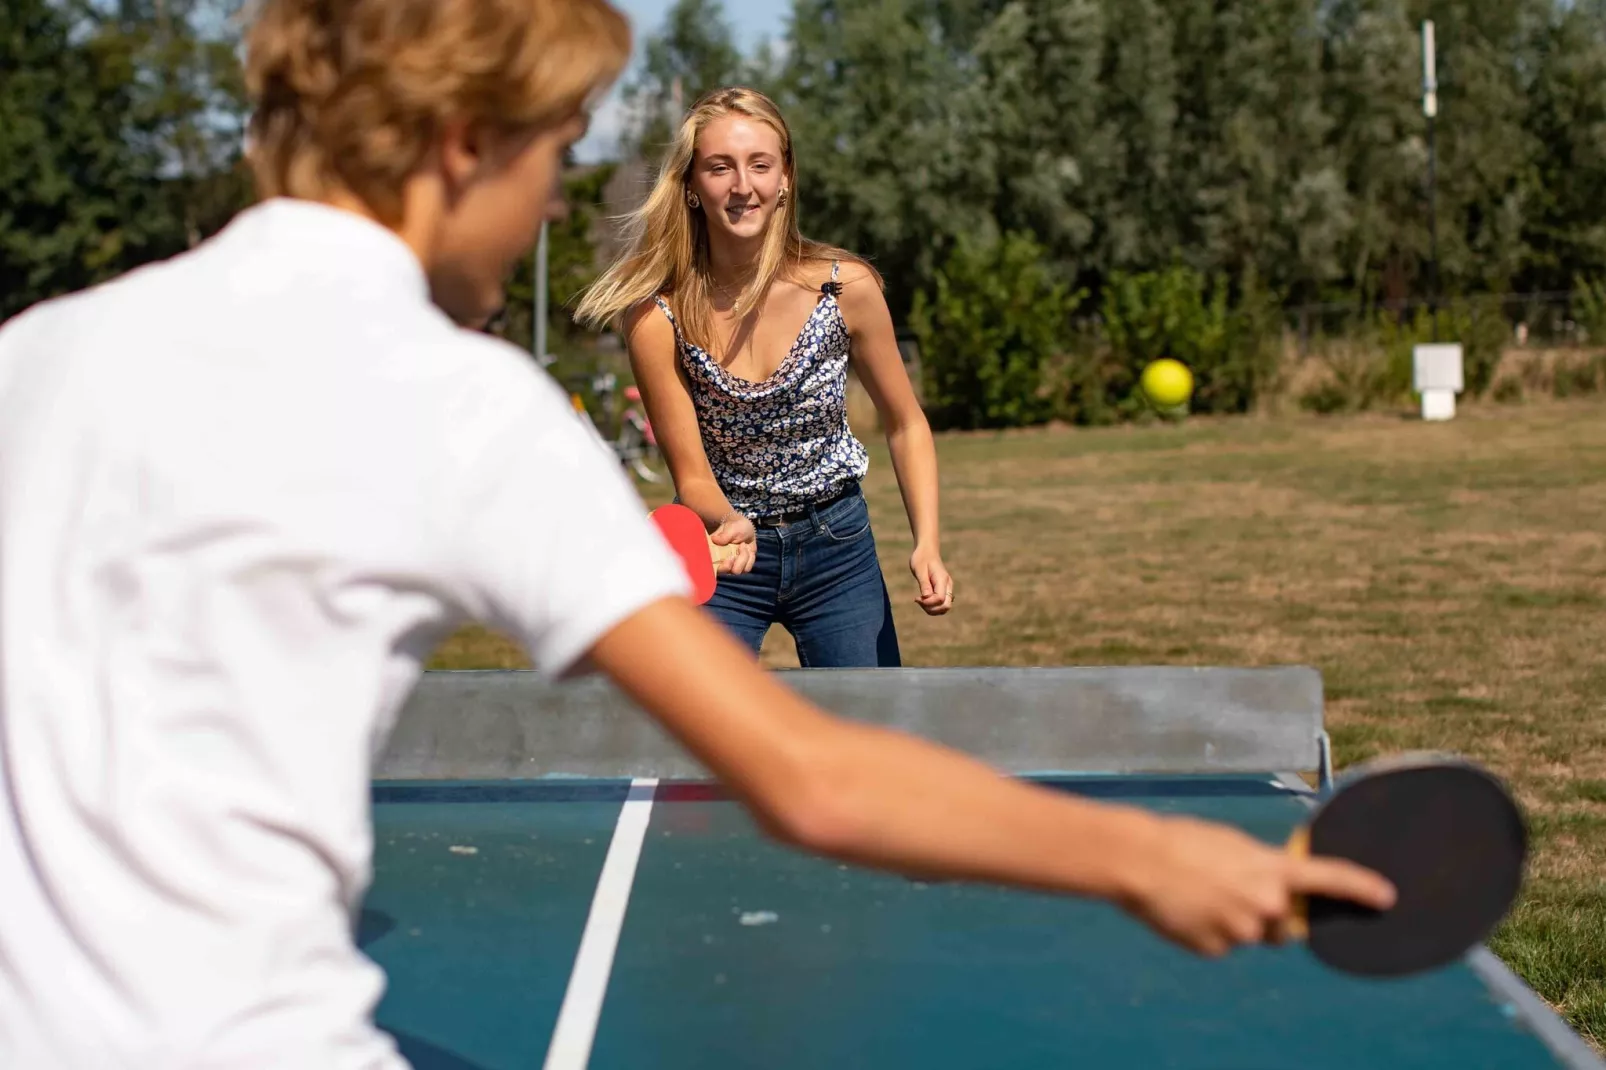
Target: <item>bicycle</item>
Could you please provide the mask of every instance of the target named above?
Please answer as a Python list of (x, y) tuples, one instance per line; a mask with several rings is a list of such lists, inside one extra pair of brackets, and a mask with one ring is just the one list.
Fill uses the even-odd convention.
[[(610, 438), (604, 421), (592, 418), (598, 434), (611, 449), (622, 466), (643, 482), (661, 483), (665, 478), (655, 467), (661, 460), (654, 432), (642, 406), (639, 389), (632, 384), (622, 390), (626, 404), (618, 420), (617, 430)], [(618, 377), (614, 373), (607, 372), (594, 375), (589, 383), (601, 411), (610, 417), (615, 408), (614, 396), (618, 392)], [(570, 386), (571, 402), (578, 412), (591, 416), (580, 394)]]

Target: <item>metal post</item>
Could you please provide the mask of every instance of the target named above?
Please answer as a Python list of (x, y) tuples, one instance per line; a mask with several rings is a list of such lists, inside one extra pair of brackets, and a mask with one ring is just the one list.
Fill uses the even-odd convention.
[(548, 226), (544, 222), (541, 227), (536, 251), (533, 278), (533, 354), (538, 364), (544, 367), (549, 363), (547, 348), (548, 310)]
[(1427, 124), (1428, 175), (1428, 205), (1430, 234), (1429, 295), (1432, 318), (1432, 341), (1439, 342), (1439, 313), (1438, 244), (1436, 214), (1436, 151), (1435, 122), (1437, 111), (1436, 61), (1433, 20), (1424, 20), (1422, 28), (1423, 67), (1423, 109)]

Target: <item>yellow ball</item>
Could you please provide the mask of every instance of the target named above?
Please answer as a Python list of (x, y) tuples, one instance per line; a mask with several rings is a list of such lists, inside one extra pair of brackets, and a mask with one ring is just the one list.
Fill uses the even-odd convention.
[(1147, 365), (1141, 374), (1141, 386), (1148, 398), (1158, 407), (1164, 409), (1175, 408), (1183, 404), (1190, 398), (1193, 387), (1193, 378), (1189, 369), (1179, 361), (1169, 358), (1162, 358)]

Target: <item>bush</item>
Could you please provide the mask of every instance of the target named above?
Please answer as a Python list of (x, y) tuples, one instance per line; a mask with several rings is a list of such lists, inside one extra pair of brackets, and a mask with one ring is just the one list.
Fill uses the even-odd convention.
[[(1384, 400), (1396, 400), (1401, 394), (1394, 381), (1396, 364), (1387, 348), (1381, 347), (1372, 339), (1362, 343), (1338, 342), (1325, 345), (1321, 357), (1329, 374), (1298, 398), (1301, 408), (1323, 415), (1365, 411)], [(1410, 371), (1406, 366), (1406, 390), (1410, 383)]]
[(1606, 343), (1606, 279), (1592, 279), (1580, 276), (1574, 279), (1575, 290), (1572, 301), (1572, 317), (1584, 333), (1586, 341), (1596, 345)]
[(1592, 358), (1558, 361), (1553, 371), (1553, 394), (1559, 399), (1591, 394), (1602, 388), (1601, 380), (1603, 361), (1599, 356)]
[[(1432, 342), (1435, 333), (1433, 312), (1424, 306), (1403, 317), (1385, 310), (1368, 310), (1345, 336), (1328, 340), (1320, 346), (1320, 356), (1331, 375), (1298, 399), (1303, 408), (1322, 413), (1369, 410), (1377, 406), (1411, 405), (1413, 397), (1413, 352), (1416, 345)], [(1462, 344), (1465, 390), (1468, 397), (1481, 397), (1490, 387), (1510, 329), (1496, 298), (1454, 299), (1438, 310), (1438, 339)]]
[(1218, 276), (1206, 277), (1188, 267), (1174, 266), (1166, 271), (1137, 274), (1116, 273), (1105, 288), (1101, 313), (1113, 362), (1104, 386), (1116, 408), (1127, 413), (1144, 405), (1136, 388), (1143, 367), (1156, 358), (1171, 357), (1187, 365), (1195, 377), (1195, 390), (1190, 406), (1192, 412), (1245, 413), (1268, 388), (1276, 371), (1280, 319), (1275, 301), (1257, 283), (1252, 275), (1241, 281), (1235, 296), (1226, 280)]
[(1128, 389), (1119, 391), (1112, 390), (1111, 383), (1131, 383), (1132, 377), (1091, 324), (1081, 324), (1073, 334), (1068, 352), (1050, 369), (1050, 394), (1055, 399), (1054, 417), (1069, 423), (1086, 426), (1107, 426), (1132, 418), (1140, 409), (1140, 404)]
[(1515, 377), (1507, 377), (1498, 381), (1494, 386), (1492, 393), (1492, 400), (1499, 404), (1517, 404), (1523, 400), (1523, 388), (1520, 380)]
[(1063, 354), (1072, 316), (1086, 294), (1057, 281), (1048, 266), (1044, 251), (1028, 234), (1012, 233), (994, 241), (958, 240), (935, 275), (935, 294), (916, 293), (910, 319), (920, 345), (928, 416), (938, 427), (971, 429), (1025, 426), (1045, 422), (1054, 412), (1055, 400), (1047, 388), (1047, 374), (1056, 355)]
[[(1488, 390), (1511, 328), (1496, 297), (1456, 298), (1439, 309), (1439, 334), (1440, 341), (1461, 343), (1463, 350), (1465, 390), (1470, 397), (1480, 397)], [(1412, 393), (1412, 351), (1415, 345), (1431, 342), (1434, 334), (1432, 310), (1420, 307), (1407, 323), (1384, 315), (1384, 339), (1389, 348), (1390, 382), (1403, 396)]]

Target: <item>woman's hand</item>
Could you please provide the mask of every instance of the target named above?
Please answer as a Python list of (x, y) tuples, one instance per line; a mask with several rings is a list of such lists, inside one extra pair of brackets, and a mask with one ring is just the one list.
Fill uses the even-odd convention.
[(739, 575), (752, 571), (756, 557), (756, 530), (751, 520), (740, 512), (732, 511), (709, 537), (714, 546), (732, 548), (728, 556), (715, 564), (715, 571), (719, 574)]
[(954, 583), (951, 576), (943, 564), (939, 553), (932, 548), (917, 547), (911, 556), (910, 567), (920, 589), (917, 602), (928, 615), (939, 616), (947, 613), (952, 608)]

